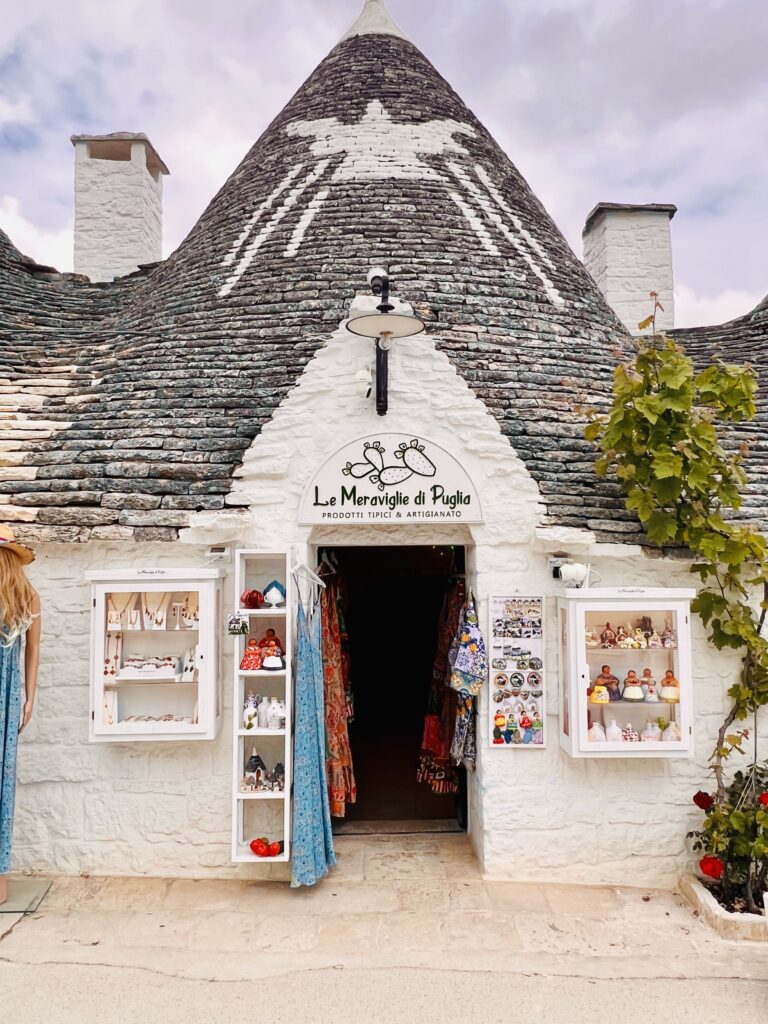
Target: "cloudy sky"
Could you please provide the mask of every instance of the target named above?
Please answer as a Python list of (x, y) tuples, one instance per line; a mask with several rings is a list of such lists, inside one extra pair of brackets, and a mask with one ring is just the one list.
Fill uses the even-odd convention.
[[(750, 310), (768, 289), (768, 0), (388, 0), (393, 17), (463, 97), (516, 163), (580, 256), (584, 216), (597, 201), (674, 202), (680, 209), (672, 224), (679, 326), (720, 322)], [(0, 223), (20, 249), (40, 261), (71, 270), (73, 152), (69, 135), (127, 130), (147, 132), (172, 172), (165, 190), (165, 252), (175, 249), (248, 148), (354, 19), (363, 0), (0, 0)]]

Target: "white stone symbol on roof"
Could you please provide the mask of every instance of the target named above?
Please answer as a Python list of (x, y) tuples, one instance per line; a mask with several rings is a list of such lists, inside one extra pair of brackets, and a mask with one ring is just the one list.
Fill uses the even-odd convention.
[[(450, 157), (470, 157), (466, 149), (454, 139), (454, 135), (476, 136), (475, 128), (450, 119), (439, 119), (423, 122), (395, 122), (379, 100), (371, 100), (361, 120), (347, 125), (335, 118), (293, 122), (285, 128), (287, 134), (315, 140), (308, 147), (318, 162), (301, 177), (305, 164), (296, 164), (255, 209), (221, 263), (224, 267), (234, 266), (217, 294), (223, 298), (233, 290), (259, 250), (311, 185), (323, 178), (334, 157), (344, 156), (306, 204), (282, 253), (287, 258), (297, 253), (312, 221), (328, 197), (333, 184), (342, 181), (367, 181), (391, 179), (412, 179), (440, 181), (448, 188), (448, 194), (486, 251), (495, 256), (503, 257), (492, 235), (492, 230), (509, 241), (540, 282), (551, 302), (562, 305), (562, 298), (541, 264), (554, 271), (554, 264), (503, 198), (487, 171), (479, 164), (460, 163)], [(428, 156), (448, 157), (439, 169), (424, 157)], [(251, 236), (259, 221), (267, 217), (261, 227)]]
[(316, 139), (309, 147), (314, 156), (323, 158), (345, 153), (344, 158), (332, 176), (331, 181), (412, 178), (438, 180), (442, 176), (421, 157), (428, 154), (441, 155), (447, 152), (466, 155), (466, 150), (453, 139), (454, 134), (476, 135), (475, 129), (450, 119), (406, 123), (393, 121), (379, 100), (372, 100), (360, 121), (347, 125), (334, 118), (290, 123), (285, 130), (287, 134)]

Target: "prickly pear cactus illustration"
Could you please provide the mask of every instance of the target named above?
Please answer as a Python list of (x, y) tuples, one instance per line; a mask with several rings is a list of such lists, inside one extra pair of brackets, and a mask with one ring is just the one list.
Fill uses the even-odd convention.
[(409, 444), (401, 443), (395, 453), (396, 458), (402, 460), (412, 473), (420, 476), (431, 477), (436, 474), (436, 467), (424, 453), (424, 445), (413, 439)]
[(395, 453), (395, 458), (401, 461), (400, 465), (385, 466), (384, 461), (385, 449), (379, 441), (365, 443), (363, 454), (364, 461), (355, 463), (348, 462), (342, 470), (342, 474), (359, 479), (367, 476), (380, 490), (384, 490), (385, 486), (393, 486), (402, 483), (413, 475), (432, 477), (436, 472), (436, 467), (424, 453), (424, 445), (413, 439), (407, 444), (402, 442)]

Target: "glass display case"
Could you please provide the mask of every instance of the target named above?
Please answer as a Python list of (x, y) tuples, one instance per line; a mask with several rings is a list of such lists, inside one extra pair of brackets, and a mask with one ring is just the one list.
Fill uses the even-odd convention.
[[(234, 646), (232, 860), (236, 863), (268, 863), (288, 861), (290, 857), (292, 718), (292, 593), (287, 552), (238, 549), (235, 555), (235, 609), (228, 619)], [(280, 850), (257, 853), (251, 844), (260, 837), (265, 837)]]
[(690, 629), (690, 601), (695, 595), (694, 589), (638, 588), (567, 589), (558, 598), (560, 677), (560, 724), (561, 744), (572, 757), (688, 757), (692, 752), (692, 725), (693, 701)]
[(213, 739), (221, 725), (220, 641), (221, 569), (140, 568), (127, 570), (99, 570), (86, 574), (92, 585), (92, 640), (90, 741), (111, 742)]

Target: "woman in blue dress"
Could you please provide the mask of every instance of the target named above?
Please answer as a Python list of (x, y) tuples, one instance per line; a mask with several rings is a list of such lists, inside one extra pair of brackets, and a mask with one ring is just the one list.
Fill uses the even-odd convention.
[[(37, 682), (41, 629), (39, 596), (27, 578), (24, 567), (36, 557), (31, 549), (17, 542), (10, 527), (0, 524), (0, 905), (7, 900), (7, 874), (10, 868), (12, 832), (15, 796), (17, 743), (19, 734), (29, 722), (32, 712)], [(20, 668), (20, 652), (24, 635), (26, 639), (25, 652), (24, 698), (22, 703)]]

